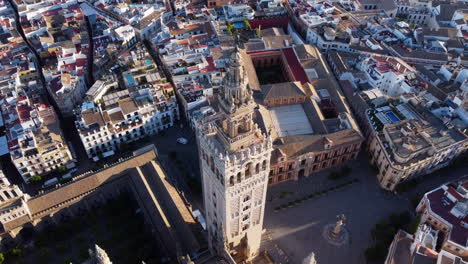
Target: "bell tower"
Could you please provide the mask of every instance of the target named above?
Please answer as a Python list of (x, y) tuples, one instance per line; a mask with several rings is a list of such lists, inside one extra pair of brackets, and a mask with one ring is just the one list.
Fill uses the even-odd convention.
[(253, 119), (256, 104), (253, 99), (244, 62), (248, 57), (244, 50), (236, 47), (230, 57), (229, 66), (224, 78), (217, 100), (219, 104), (219, 120), (205, 123), (197, 128), (197, 141), (199, 149), (202, 178), (203, 194), (210, 248), (218, 254), (229, 254), (237, 261), (250, 259), (258, 254), (261, 239), (271, 151), (272, 147), (271, 139), (262, 133)]

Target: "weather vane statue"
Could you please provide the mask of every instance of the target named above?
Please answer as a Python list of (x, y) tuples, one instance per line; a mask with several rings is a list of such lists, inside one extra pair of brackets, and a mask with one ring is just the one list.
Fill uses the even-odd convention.
[(346, 218), (345, 218), (344, 214), (342, 214), (337, 216), (338, 219), (333, 230), (333, 234), (337, 236), (342, 232), (342, 228), (345, 224), (345, 222)]

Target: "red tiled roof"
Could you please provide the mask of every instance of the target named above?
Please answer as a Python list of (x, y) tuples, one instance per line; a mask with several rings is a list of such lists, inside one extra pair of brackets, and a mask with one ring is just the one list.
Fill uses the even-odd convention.
[(31, 107), (29, 105), (25, 104), (20, 104), (22, 105), (17, 105), (16, 107), (20, 120), (23, 121), (29, 120), (31, 116), (30, 115)]
[(45, 16), (49, 16), (58, 15), (61, 9), (62, 11), (62, 8), (60, 7), (55, 9), (44, 11), (46, 12), (42, 12), (42, 15)]
[(76, 62), (76, 66), (78, 67), (82, 67), (86, 66), (87, 59), (77, 59)]
[(293, 48), (282, 48), (284, 49), (267, 50), (255, 51), (251, 52), (247, 52), (247, 54), (254, 54), (265, 53), (276, 52), (279, 50), (283, 53), (285, 60), (284, 65), (289, 67), (293, 75), (294, 80), (292, 81), (299, 81), (303, 84), (309, 82), (308, 78), (294, 51)]
[(71, 5), (70, 5), (66, 8), (69, 10), (79, 10), (80, 11), (81, 10), (79, 5), (77, 4), (73, 4)]
[(456, 191), (456, 189), (451, 186), (449, 186), (447, 190), (447, 192), (451, 194), (453, 196), (458, 200), (462, 200), (463, 198), (463, 196)]
[(464, 39), (468, 39), (468, 31), (467, 30), (463, 30), (461, 31)]
[(75, 63), (71, 63), (71, 64), (62, 65), (60, 68), (65, 70), (66, 71), (70, 72), (74, 70), (75, 70)]
[(203, 44), (194, 44), (191, 46), (195, 49), (204, 48), (209, 47), (207, 45)]
[(279, 27), (283, 28), (283, 30), (287, 31), (289, 21), (289, 17), (285, 16), (281, 16), (283, 17), (276, 17), (257, 19), (249, 20), (249, 24), (250, 24), (252, 28), (257, 28), (261, 27), (261, 29), (265, 29), (275, 27)]
[(208, 61), (208, 66), (207, 66), (199, 71), (203, 72), (209, 72), (216, 71), (217, 69), (214, 63), (213, 57), (206, 57), (207, 63)]
[(188, 42), (189, 41), (192, 43), (196, 42), (198, 39), (198, 41), (202, 40), (206, 40), (210, 39), (209, 35), (205, 34), (199, 34), (201, 35), (192, 36), (188, 38)]
[(303, 84), (307, 83), (308, 79), (307, 75), (304, 70), (292, 48), (285, 48), (287, 49), (282, 49), (282, 51), (285, 57), (286, 57), (287, 63), (293, 74), (295, 81), (299, 81)]
[(8, 128), (14, 127), (14, 126), (19, 124), (22, 122), (18, 119), (15, 119), (13, 122), (8, 124), (7, 127)]
[(15, 140), (8, 141), (8, 145), (9, 151), (11, 151), (15, 150), (19, 148), (18, 140), (17, 139), (13, 139)]

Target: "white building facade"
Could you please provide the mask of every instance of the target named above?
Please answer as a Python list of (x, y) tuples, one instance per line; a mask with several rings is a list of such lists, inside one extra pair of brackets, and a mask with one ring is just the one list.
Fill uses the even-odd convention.
[(131, 142), (154, 134), (173, 126), (174, 122), (179, 119), (179, 114), (177, 104), (174, 96), (167, 98), (159, 91), (152, 89), (142, 89), (128, 97), (118, 100), (118, 102), (105, 110), (93, 103), (86, 103), (82, 105), (82, 110), (78, 115), (76, 123), (81, 140), (85, 148), (88, 157), (96, 161), (102, 158), (114, 155), (116, 150), (120, 148), (121, 144)]

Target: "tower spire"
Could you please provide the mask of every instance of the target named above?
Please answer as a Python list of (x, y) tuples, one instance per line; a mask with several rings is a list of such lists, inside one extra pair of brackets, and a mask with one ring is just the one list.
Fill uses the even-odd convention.
[(247, 72), (244, 65), (244, 61), (245, 51), (236, 45), (234, 50), (231, 54), (228, 67), (227, 72), (223, 81), (223, 85), (219, 97), (222, 108), (225, 113), (231, 114), (237, 111), (237, 109), (247, 105), (253, 102), (250, 89)]
[[(215, 252), (228, 252), (243, 260), (251, 260), (259, 253), (262, 230), (266, 196), (266, 187), (268, 183), (269, 166), (272, 148), (271, 144), (255, 123), (254, 119), (255, 105), (249, 85), (248, 71), (245, 62), (250, 59), (243, 48), (239, 46), (238, 35), (235, 35), (235, 47), (230, 55), (229, 62), (218, 97), (221, 118), (216, 123), (217, 129), (210, 133), (203, 129), (197, 130), (197, 136), (199, 143), (200, 157), (207, 157), (200, 160), (202, 171), (205, 212), (209, 212), (206, 219), (209, 238), (209, 247)], [(257, 197), (254, 204), (251, 198), (252, 193)], [(223, 152), (223, 156), (216, 155)], [(248, 202), (249, 206), (243, 208)]]

